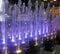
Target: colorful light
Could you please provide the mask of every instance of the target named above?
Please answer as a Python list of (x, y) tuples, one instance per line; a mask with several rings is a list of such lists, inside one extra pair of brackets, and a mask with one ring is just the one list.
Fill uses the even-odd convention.
[(14, 36), (12, 36), (12, 40), (10, 41), (15, 42)]
[(25, 41), (23, 39), (22, 44), (25, 44)]
[(53, 0), (55, 1), (57, 0)]
[[(18, 5), (14, 4), (13, 6), (8, 9), (8, 14), (6, 10), (6, 12), (4, 11), (5, 7), (5, 5), (3, 5), (4, 9), (1, 9), (0, 10), (0, 16), (1, 20), (0, 18), (1, 25), (0, 23), (1, 27), (1, 31), (2, 35), (1, 34), (2, 38), (2, 44), (7, 45), (11, 44), (12, 45), (17, 47), (19, 45), (20, 48), (20, 45), (19, 44), (20, 44), (24, 45), (28, 43), (31, 39), (34, 39), (35, 41), (35, 46), (37, 46), (39, 41), (39, 38), (43, 37), (42, 38), (41, 44), (42, 42), (43, 44), (43, 38), (46, 37), (47, 37), (48, 40), (48, 36), (51, 36), (49, 35), (53, 36), (53, 33), (50, 33), (57, 30), (59, 25), (60, 25), (59, 23), (60, 21), (59, 22), (60, 18), (59, 20), (59, 15), (54, 15), (52, 12), (57, 13), (59, 12), (57, 8), (53, 9), (55, 8), (52, 8), (51, 14), (50, 11), (51, 10), (48, 8), (45, 10), (44, 7), (44, 5), (43, 1), (40, 7), (38, 6), (38, 2), (37, 0), (35, 4), (35, 8), (34, 12), (31, 8), (32, 4), (31, 5), (31, 0), (29, 0), (29, 4), (27, 8), (25, 5), (25, 4), (24, 2), (22, 6), (19, 5), (20, 3)], [(17, 49), (16, 52), (16, 53), (20, 53), (23, 51), (21, 49)], [(50, 21), (50, 17), (54, 19), (52, 19), (53, 22)], [(3, 3), (5, 2), (2, 2), (4, 0), (1, 0), (1, 5)], [(2, 8), (2, 6), (0, 6), (0, 8)], [(50, 38), (53, 39), (53, 37)], [(47, 10), (49, 10), (49, 11), (46, 11)], [(56, 27), (54, 26), (56, 25)], [(18, 45), (18, 41), (19, 43)], [(50, 16), (51, 15), (53, 16)], [(55, 23), (56, 21), (56, 24)], [(56, 37), (56, 34), (55, 35)]]
[(22, 50), (19, 49), (17, 50), (16, 51), (17, 54), (22, 53)]
[(26, 31), (25, 36), (26, 39), (28, 35), (28, 34)]

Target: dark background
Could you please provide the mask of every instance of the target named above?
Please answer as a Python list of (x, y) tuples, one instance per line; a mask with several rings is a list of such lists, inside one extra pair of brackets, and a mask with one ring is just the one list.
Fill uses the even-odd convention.
[[(53, 5), (58, 6), (60, 6), (60, 0), (56, 0), (56, 1), (55, 3), (54, 0), (52, 1), (54, 2), (50, 2), (52, 0), (46, 0), (48, 1), (43, 3), (45, 3), (45, 7), (46, 6), (48, 2), (52, 5), (51, 6)], [(18, 2), (18, 0), (8, 0), (10, 4), (17, 4)], [(28, 5), (28, 1), (30, 0), (21, 0), (23, 4), (25, 2), (26, 7)], [(36, 0), (31, 0), (31, 1), (34, 7), (34, 5)], [(42, 1), (45, 1), (43, 0), (38, 0), (38, 2), (40, 5)]]
[[(18, 2), (18, 0), (8, 0), (9, 2), (9, 3), (13, 4), (17, 4)], [(29, 0), (21, 0), (23, 4), (25, 1), (26, 6), (27, 5), (28, 1)]]

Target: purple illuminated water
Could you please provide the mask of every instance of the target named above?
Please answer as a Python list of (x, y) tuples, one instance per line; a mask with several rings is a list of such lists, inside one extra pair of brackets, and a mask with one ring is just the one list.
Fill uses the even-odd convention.
[[(25, 4), (24, 2), (22, 6), (21, 7), (21, 2), (20, 1), (22, 0), (19, 0), (18, 5), (14, 4), (13, 6), (8, 7), (8, 3), (7, 0), (6, 0), (5, 4), (7, 5), (5, 8), (5, 5), (1, 5), (4, 6), (0, 8), (0, 9), (3, 8), (3, 9), (2, 13), (0, 10), (1, 14), (0, 12), (1, 21), (0, 19), (1, 23), (1, 28), (0, 28), (2, 35), (1, 34), (2, 37), (3, 42), (2, 40), (2, 42), (6, 47), (9, 43), (9, 41), (17, 44), (17, 46), (20, 46), (20, 44), (25, 44), (29, 43), (29, 40), (34, 39), (35, 39), (37, 45), (37, 40), (39, 37), (43, 37), (45, 34), (49, 34), (54, 31), (59, 30), (60, 30), (60, 23), (59, 22), (60, 18), (59, 20), (60, 13), (56, 15), (57, 14), (51, 14), (50, 12), (50, 8), (49, 4), (50, 6), (49, 2), (48, 5), (46, 9), (44, 9), (44, 3), (43, 1), (39, 7), (38, 6), (38, 1), (36, 1), (35, 6), (35, 10), (33, 11), (31, 7), (32, 7), (32, 5), (31, 0), (29, 0), (28, 5), (26, 8)], [(52, 19), (53, 20), (50, 20), (50, 16)], [(53, 5), (52, 10), (54, 7)], [(8, 8), (8, 12), (7, 10)]]

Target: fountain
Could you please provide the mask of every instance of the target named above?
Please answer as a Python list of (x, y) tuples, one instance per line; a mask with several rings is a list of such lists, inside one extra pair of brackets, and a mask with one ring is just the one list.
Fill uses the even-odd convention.
[[(28, 44), (31, 39), (34, 39), (35, 41), (35, 46), (37, 46), (39, 41), (37, 41), (41, 39), (43, 43), (43, 38), (46, 37), (47, 37), (51, 34), (53, 34), (53, 32), (57, 31), (55, 30), (60, 30), (60, 23), (59, 22), (60, 18), (59, 20), (60, 14), (60, 13), (58, 14), (56, 14), (50, 13), (50, 6), (49, 2), (48, 5), (46, 9), (44, 7), (44, 3), (43, 1), (39, 7), (38, 1), (36, 1), (35, 6), (34, 12), (32, 9), (32, 5), (31, 0), (29, 0), (28, 5), (29, 6), (25, 6), (25, 4), (24, 2), (22, 6), (21, 4), (21, 0), (19, 0), (18, 4), (13, 4), (15, 5), (8, 6), (9, 4), (10, 3), (6, 0), (6, 2), (3, 1), (5, 0), (1, 0), (0, 3), (1, 1), (0, 5), (1, 3), (0, 8), (0, 19), (1, 17), (0, 22), (0, 26), (1, 24), (0, 29), (0, 33), (2, 37), (2, 43), (1, 44), (5, 45), (2, 47), (4, 52), (6, 53), (4, 54), (8, 54), (7, 51), (9, 44), (15, 46), (16, 46), (17, 50), (16, 48), (16, 53), (18, 53), (22, 52), (20, 49), (25, 47), (26, 45), (24, 44)], [(25, 45), (25, 46), (20, 48), (21, 45)], [(54, 6), (53, 5), (52, 9), (56, 8)], [(52, 17), (52, 21), (51, 19)], [(56, 25), (55, 23), (56, 21)], [(6, 48), (6, 52), (5, 50)]]

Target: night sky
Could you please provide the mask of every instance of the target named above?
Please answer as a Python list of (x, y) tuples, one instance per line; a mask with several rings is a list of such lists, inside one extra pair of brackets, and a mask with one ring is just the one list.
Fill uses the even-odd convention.
[[(13, 4), (17, 4), (18, 2), (18, 0), (8, 0), (9, 2), (9, 3)], [(21, 0), (23, 4), (24, 1), (27, 6), (28, 1), (29, 0)]]

